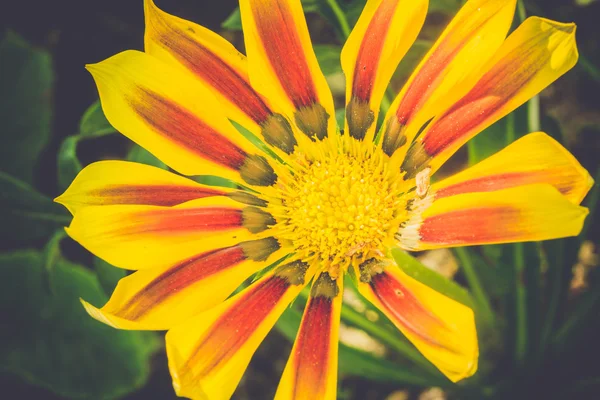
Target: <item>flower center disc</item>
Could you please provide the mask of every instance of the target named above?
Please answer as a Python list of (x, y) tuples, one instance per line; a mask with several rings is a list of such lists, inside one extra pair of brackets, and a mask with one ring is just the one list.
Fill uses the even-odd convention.
[(297, 253), (307, 262), (320, 264), (321, 270), (327, 270), (334, 279), (352, 264), (357, 265), (368, 258), (383, 257), (386, 249), (392, 244), (394, 234), (405, 215), (399, 182), (402, 182), (398, 173), (394, 173), (388, 166), (389, 157), (373, 145), (359, 142), (351, 138), (345, 136), (325, 140), (313, 144), (310, 149), (299, 149), (295, 154), (295, 160), (298, 166), (278, 187), (280, 203), (273, 212), (277, 222), (278, 236), (291, 241)]

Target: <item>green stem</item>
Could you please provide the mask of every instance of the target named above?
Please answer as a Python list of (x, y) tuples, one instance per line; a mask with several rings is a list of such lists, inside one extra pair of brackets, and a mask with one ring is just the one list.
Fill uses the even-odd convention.
[(554, 338), (554, 342), (559, 344), (562, 343), (567, 343), (574, 330), (590, 318), (590, 313), (594, 308), (597, 302), (600, 301), (600, 291), (593, 291), (587, 292), (585, 297), (578, 302), (575, 314), (559, 329)]
[(507, 118), (506, 122), (506, 145), (509, 145), (516, 140), (515, 118), (515, 117), (514, 113), (510, 113), (506, 118)]
[(475, 270), (474, 264), (469, 252), (466, 248), (459, 247), (454, 249), (454, 251), (461, 265), (461, 268), (464, 273), (478, 308), (480, 314), (488, 325), (493, 325), (495, 318), (489, 299), (481, 283), (477, 273)]
[[(555, 335), (551, 338), (552, 334), (556, 331), (554, 328), (556, 316), (560, 302), (564, 297), (564, 292), (568, 283), (565, 278), (568, 274), (563, 273), (562, 278), (563, 285), (556, 285), (555, 292), (552, 293), (551, 301), (553, 306), (549, 311), (549, 313), (544, 340), (544, 344), (550, 344), (551, 340), (554, 344), (558, 344), (567, 337), (585, 312), (581, 312), (586, 308), (586, 299), (577, 303), (577, 308), (573, 315), (567, 320)], [(556, 267), (564, 267), (563, 263), (574, 263), (578, 252), (582, 244), (586, 237), (591, 224), (594, 221), (598, 203), (600, 199), (600, 168), (598, 168), (594, 178), (596, 183), (586, 198), (583, 205), (589, 208), (589, 214), (580, 233), (577, 237), (567, 239), (564, 241), (566, 246), (562, 259), (562, 263)], [(587, 301), (593, 304), (597, 301), (592, 294), (588, 292)]]
[(527, 104), (528, 110), (528, 128), (529, 132), (537, 132), (541, 130), (540, 115), (540, 100), (539, 96), (533, 96)]
[(337, 20), (341, 31), (344, 37), (344, 38), (348, 38), (351, 31), (347, 18), (343, 11), (339, 5), (336, 0), (325, 0), (331, 9)]
[(518, 366), (523, 366), (526, 355), (528, 342), (527, 329), (527, 315), (526, 292), (523, 283), (523, 272), (525, 267), (524, 258), (524, 247), (523, 243), (516, 243), (514, 246), (514, 259), (515, 297), (515, 360)]
[(388, 88), (385, 92), (380, 104), (380, 110), (381, 114), (386, 115), (390, 107), (392, 102), (393, 94), (390, 94), (390, 89)]
[(517, 4), (517, 13), (520, 21), (523, 22), (527, 17), (526, 11), (523, 0), (519, 0)]
[(585, 55), (581, 54), (579, 56), (579, 61), (578, 65), (592, 77), (595, 81), (600, 82), (600, 68), (592, 63)]
[[(532, 97), (527, 104), (528, 110), (528, 128), (529, 132), (536, 132), (541, 129), (540, 116), (540, 103), (539, 96), (535, 95), (537, 96)], [(517, 4), (517, 11), (520, 21), (523, 22), (527, 17), (527, 15), (523, 0), (519, 0)]]
[(556, 317), (560, 306), (561, 294), (565, 279), (564, 275), (563, 263), (565, 259), (565, 240), (556, 244), (548, 246), (546, 252), (548, 255), (548, 263), (549, 267), (548, 274), (548, 279), (550, 283), (550, 291), (547, 311), (542, 326), (539, 347), (541, 355), (546, 349), (554, 329)]

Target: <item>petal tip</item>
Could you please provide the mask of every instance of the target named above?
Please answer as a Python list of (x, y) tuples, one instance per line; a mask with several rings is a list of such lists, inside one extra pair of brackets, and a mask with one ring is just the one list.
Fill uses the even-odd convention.
[(84, 68), (93, 75), (94, 75), (94, 71), (95, 73), (99, 68), (99, 63), (91, 63), (89, 64), (85, 64)]
[(88, 314), (92, 317), (98, 321), (110, 326), (114, 328), (119, 328), (113, 322), (109, 320), (105, 314), (102, 311), (91, 304), (80, 298), (80, 301)]
[(66, 192), (62, 194), (53, 199), (53, 203), (54, 202), (63, 206), (73, 215), (75, 215), (75, 208), (69, 201), (69, 197), (68, 195), (67, 197)]
[(64, 193), (54, 198), (53, 201), (59, 204), (64, 205), (65, 205), (65, 198)]
[(586, 178), (586, 186), (587, 184), (588, 191), (594, 186), (595, 182), (594, 178), (591, 176), (587, 170), (585, 170)]

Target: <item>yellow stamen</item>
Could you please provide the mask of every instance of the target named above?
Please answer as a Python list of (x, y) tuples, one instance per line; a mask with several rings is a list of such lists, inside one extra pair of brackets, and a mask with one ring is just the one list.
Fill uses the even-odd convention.
[(345, 135), (330, 137), (300, 148), (293, 154), (294, 162), (299, 168), (294, 168), (295, 172), (282, 168), (277, 173), (279, 177), (275, 198), (269, 202), (269, 212), (277, 219), (274, 228), (277, 236), (289, 240), (300, 258), (312, 264), (317, 263), (322, 271), (327, 271), (334, 280), (351, 265), (356, 265), (368, 258), (382, 257), (394, 240), (394, 234), (406, 216), (406, 199), (402, 195), (407, 189), (398, 169), (388, 168), (389, 157), (371, 143), (364, 143)]

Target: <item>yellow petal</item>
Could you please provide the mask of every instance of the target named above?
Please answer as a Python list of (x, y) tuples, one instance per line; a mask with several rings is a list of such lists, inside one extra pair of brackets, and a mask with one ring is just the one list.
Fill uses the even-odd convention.
[(254, 88), (279, 107), (283, 113), (303, 134), (297, 136), (298, 143), (310, 139), (321, 139), (336, 132), (335, 114), (332, 96), (318, 63), (311, 44), (309, 34), (300, 0), (240, 0), (240, 9), (248, 61), (250, 80)]
[(512, 22), (517, 0), (469, 0), (459, 11), (417, 67), (389, 109), (384, 122), (384, 135), (382, 148), (390, 157), (400, 146), (404, 149), (403, 153), (425, 123), (455, 102), (473, 86), (482, 73), (481, 69), (495, 53), (504, 41)]
[(575, 204), (579, 204), (593, 185), (593, 180), (589, 174), (571, 154), (561, 144), (544, 133), (539, 132), (529, 134), (518, 140), (501, 151), (464, 171), (431, 186), (436, 199), (464, 193), (485, 192), (500, 190), (517, 186), (539, 183), (546, 183), (553, 186), (570, 201)]
[(484, 68), (485, 72), (469, 92), (447, 110), (435, 117), (409, 148), (401, 168), (406, 172), (406, 177), (411, 178), (425, 168), (430, 167), (434, 173), (457, 149), (482, 130), (509, 113), (538, 93), (574, 66), (578, 57), (575, 39), (575, 24), (564, 24), (536, 17), (528, 19), (510, 35)]
[(73, 215), (81, 208), (87, 206), (136, 204), (141, 205), (172, 206), (196, 199), (206, 197), (225, 195), (232, 190), (224, 188), (217, 189), (205, 186), (183, 177), (156, 167), (127, 161), (99, 161), (85, 167), (77, 176), (66, 191), (55, 200), (69, 209)]
[(428, 4), (428, 0), (369, 0), (345, 44), (341, 54), (342, 68), (346, 76), (347, 83), (346, 88), (346, 113), (345, 132), (358, 139), (373, 140), (379, 109), (379, 105), (389, 82), (400, 61), (415, 40), (425, 19)]
[(118, 267), (129, 269), (145, 269), (171, 266), (205, 251), (233, 245), (256, 238), (257, 233), (264, 233), (274, 221), (271, 215), (253, 206), (245, 207), (233, 200), (223, 197), (209, 197), (187, 202), (174, 207), (135, 205), (91, 206), (82, 209), (75, 215), (67, 232), (71, 237), (97, 256)]
[(335, 400), (337, 389), (338, 355), (338, 344), (340, 317), (343, 291), (343, 279), (332, 280), (329, 274), (325, 272), (318, 277), (313, 284), (310, 297), (307, 303), (296, 339), (275, 396), (275, 400)]
[[(243, 180), (252, 185), (271, 185), (276, 178), (271, 167), (263, 157), (252, 154), (256, 149), (229, 123), (209, 89), (186, 74), (147, 54), (135, 51), (124, 51), (98, 64), (87, 66), (97, 84), (104, 113), (111, 124), (122, 133), (151, 152), (178, 172), (188, 175), (216, 175), (235, 180)], [(263, 171), (256, 177), (257, 171)]]
[(417, 200), (413, 203), (414, 211), (408, 210), (412, 215), (400, 229), (396, 237), (405, 250), (421, 250), (457, 246), (546, 240), (578, 235), (581, 230), (588, 210), (572, 203), (555, 188), (548, 184), (534, 184), (490, 192), (465, 193), (433, 200), (429, 207), (418, 203), (432, 201), (429, 197), (424, 200)]
[(360, 281), (358, 286), (360, 293), (384, 313), (423, 354), (453, 382), (461, 380), (474, 374), (477, 369), (479, 352), (474, 315), (471, 309), (439, 293), (409, 276), (390, 261), (374, 261), (367, 261), (360, 266)]
[(167, 353), (174, 386), (178, 395), (195, 399), (228, 400), (236, 388), (255, 351), (288, 305), (302, 289), (310, 276), (307, 265), (299, 261), (293, 261), (284, 265), (218, 306), (170, 330), (166, 337)]
[(246, 57), (240, 53), (226, 40), (217, 34), (201, 26), (165, 13), (158, 8), (152, 0), (145, 0), (146, 31), (145, 38), (145, 52), (190, 73), (205, 86), (211, 88), (215, 96), (222, 104), (221, 108), (227, 117), (237, 122), (255, 134), (262, 135), (266, 142), (287, 153), (291, 153), (296, 143), (290, 123), (282, 115), (274, 112), (272, 106), (252, 88), (248, 75)]
[(175, 265), (140, 270), (120, 280), (108, 303), (99, 309), (84, 301), (85, 309), (95, 318), (118, 329), (153, 330), (165, 330), (185, 321), (200, 312), (210, 309), (225, 300), (244, 280), (264, 266), (286, 255), (286, 250), (278, 249), (274, 238), (265, 238), (238, 244), (233, 246), (211, 250), (197, 255)]

